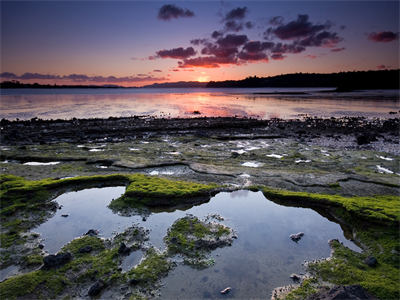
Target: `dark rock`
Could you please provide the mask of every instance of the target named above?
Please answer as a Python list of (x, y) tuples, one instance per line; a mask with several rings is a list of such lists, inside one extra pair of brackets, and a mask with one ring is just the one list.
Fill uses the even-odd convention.
[(301, 276), (297, 274), (294, 274), (294, 273), (290, 275), (290, 278), (295, 282), (299, 282), (301, 280)]
[(65, 217), (65, 218), (69, 216), (69, 214), (62, 214), (61, 217)]
[(95, 236), (97, 236), (99, 232), (97, 230), (91, 229), (84, 235)]
[(335, 286), (331, 288), (322, 288), (316, 293), (308, 297), (307, 300), (377, 300), (370, 295), (359, 285), (351, 285), (349, 286)]
[(72, 255), (68, 252), (64, 253), (60, 253), (56, 255), (49, 255), (43, 258), (44, 267), (43, 265), (42, 269), (48, 270), (47, 269), (55, 268), (63, 265), (67, 263), (72, 259)]
[(232, 152), (231, 155), (232, 158), (236, 158), (239, 157), (239, 153), (237, 152)]
[(130, 253), (131, 249), (124, 244), (126, 243), (121, 243), (119, 249), (118, 248), (118, 253), (124, 255), (128, 255)]
[(369, 144), (370, 142), (375, 141), (377, 140), (375, 135), (365, 134), (358, 136), (357, 139), (357, 144), (360, 145)]
[(105, 282), (102, 280), (98, 280), (96, 283), (91, 286), (88, 292), (88, 295), (92, 297), (95, 296), (99, 295), (101, 292), (106, 286)]
[(300, 232), (296, 234), (292, 234), (289, 236), (291, 240), (297, 243), (304, 235), (304, 233), (302, 232)]
[(44, 245), (43, 244), (39, 244), (38, 247), (39, 249), (43, 249), (44, 247)]
[(129, 280), (129, 284), (134, 285), (138, 284), (140, 281), (140, 280), (133, 278)]
[(376, 258), (372, 256), (368, 256), (364, 261), (364, 263), (371, 267), (375, 267), (378, 263)]
[(81, 253), (90, 253), (93, 249), (92, 247), (88, 245), (89, 246), (85, 246), (79, 249), (78, 252)]

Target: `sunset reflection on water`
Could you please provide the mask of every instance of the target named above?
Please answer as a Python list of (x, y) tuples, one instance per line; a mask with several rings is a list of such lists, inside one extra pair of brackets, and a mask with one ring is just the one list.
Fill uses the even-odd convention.
[(157, 90), (153, 92), (148, 90), (141, 92), (133, 89), (131, 93), (125, 90), (105, 90), (83, 90), (67, 91), (60, 90), (44, 91), (24, 91), (20, 93), (16, 92), (1, 96), (0, 117), (8, 119), (29, 119), (35, 117), (47, 119), (93, 118), (126, 117), (135, 115), (161, 117), (225, 117), (232, 116), (261, 118), (259, 119), (280, 118), (287, 119), (296, 118), (304, 114), (313, 116), (328, 117), (354, 116), (377, 117), (388, 117), (390, 111), (399, 111), (399, 104), (396, 91), (371, 94), (339, 95), (311, 93), (307, 95), (256, 95), (250, 90), (246, 93), (233, 89), (229, 90), (201, 91), (194, 89), (167, 91)]

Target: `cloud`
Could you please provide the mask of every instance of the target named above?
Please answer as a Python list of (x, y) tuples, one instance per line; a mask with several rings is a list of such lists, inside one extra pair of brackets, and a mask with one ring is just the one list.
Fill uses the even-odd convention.
[(178, 7), (174, 5), (168, 4), (167, 5), (163, 5), (160, 9), (158, 15), (158, 19), (166, 21), (168, 21), (172, 19), (176, 19), (182, 17), (192, 17), (194, 16), (194, 12), (190, 11), (190, 10)]
[(233, 9), (226, 14), (224, 19), (225, 21), (236, 20), (240, 20), (244, 19), (248, 10), (247, 11), (247, 7), (239, 7), (234, 9)]
[(234, 56), (224, 57), (206, 56), (202, 56), (204, 57), (199, 57), (191, 59), (186, 59), (182, 61), (178, 62), (180, 68), (202, 67), (207, 68), (218, 68), (221, 66), (219, 65), (228, 64), (238, 64), (237, 58)]
[(189, 57), (192, 56), (196, 55), (196, 52), (193, 47), (189, 47), (185, 49), (182, 47), (178, 47), (180, 48), (176, 48), (168, 50), (161, 50), (156, 52), (157, 57), (164, 58), (184, 59)]
[(347, 48), (343, 47), (341, 48), (337, 48), (331, 49), (331, 52), (340, 52), (345, 50)]
[(399, 33), (397, 33), (390, 31), (383, 31), (381, 32), (373, 32), (368, 35), (368, 39), (375, 42), (390, 42), (398, 39), (399, 37)]
[(391, 68), (391, 66), (387, 66), (382, 64), (383, 65), (378, 65), (376, 68), (380, 70), (386, 70)]
[(242, 45), (246, 43), (248, 40), (247, 36), (245, 35), (243, 35), (229, 34), (222, 38), (219, 38), (216, 43), (220, 46), (224, 48), (234, 48)]
[(162, 70), (156, 69), (154, 69), (153, 72), (162, 72)]
[(156, 77), (150, 76), (143, 74), (138, 74), (141, 76), (127, 76), (123, 77), (109, 76), (106, 77), (102, 76), (90, 76), (83, 74), (57, 75), (46, 74), (34, 73), (25, 73), (19, 76), (13, 73), (5, 72), (0, 74), (0, 78), (4, 79), (23, 80), (47, 80), (68, 81), (72, 81), (78, 83), (82, 83), (86, 82), (91, 83), (130, 83), (148, 81), (163, 81), (167, 79), (163, 77)]
[(242, 30), (243, 28), (243, 24), (235, 21), (233, 20), (229, 21), (228, 20), (225, 24), (225, 28), (224, 26), (225, 31), (232, 31), (237, 32)]
[[(268, 28), (264, 33), (264, 39), (269, 40), (278, 39), (284, 41), (291, 41), (291, 43), (286, 46), (288, 53), (299, 53), (303, 51), (308, 47), (322, 47), (333, 48), (344, 39), (335, 32), (331, 31), (332, 23), (333, 22), (327, 21), (323, 24), (310, 23), (308, 15), (304, 14), (305, 15), (298, 15), (297, 19), (289, 22), (285, 23), (283, 17), (279, 16), (274, 17), (268, 22), (273, 26)], [(279, 53), (283, 51), (275, 51)]]
[(274, 60), (282, 60), (287, 56), (285, 56), (280, 53), (276, 53), (276, 54), (271, 55), (271, 58)]
[(291, 39), (295, 39), (307, 37), (311, 36), (322, 30), (327, 29), (330, 25), (315, 25), (308, 21), (309, 17), (308, 15), (298, 15), (297, 20), (289, 22), (290, 23), (284, 24), (282, 23), (271, 31), (279, 38), (283, 40)]
[(219, 31), (214, 31), (211, 36), (212, 38), (216, 39), (224, 35), (223, 34), (223, 33)]

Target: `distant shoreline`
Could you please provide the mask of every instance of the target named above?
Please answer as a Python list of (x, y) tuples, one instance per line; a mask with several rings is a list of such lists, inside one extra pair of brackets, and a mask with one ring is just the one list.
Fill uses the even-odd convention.
[(4, 81), (0, 83), (0, 89), (23, 89), (27, 88), (34, 89), (99, 89), (103, 88), (108, 89), (135, 89), (158, 88), (332, 88), (336, 92), (346, 92), (366, 89), (370, 90), (379, 89), (400, 89), (400, 69), (394, 70), (370, 71), (358, 71), (334, 73), (325, 74), (319, 73), (299, 73), (289, 74), (267, 77), (260, 77), (254, 76), (239, 80), (213, 81), (206, 82), (188, 81), (157, 83), (140, 87), (129, 87), (111, 84), (97, 85), (65, 85), (30, 83), (22, 83), (18, 81)]

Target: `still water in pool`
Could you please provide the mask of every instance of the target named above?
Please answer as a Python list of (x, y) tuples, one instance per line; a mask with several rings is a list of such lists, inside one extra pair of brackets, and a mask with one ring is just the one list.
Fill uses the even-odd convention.
[[(219, 214), (225, 219), (221, 222), (234, 229), (238, 236), (232, 246), (216, 249), (211, 254), (215, 261), (214, 265), (201, 271), (184, 265), (178, 265), (163, 281), (161, 296), (168, 299), (221, 297), (219, 291), (228, 286), (233, 287), (229, 297), (242, 298), (269, 298), (273, 288), (291, 283), (289, 276), (292, 273), (300, 273), (304, 271), (302, 264), (305, 260), (311, 260), (329, 256), (330, 252), (328, 240), (336, 238), (352, 249), (359, 250), (357, 246), (345, 238), (343, 231), (339, 225), (330, 221), (312, 209), (282, 206), (266, 199), (262, 193), (243, 190), (232, 192), (221, 192), (205, 203), (180, 209), (152, 213), (144, 219), (142, 215), (123, 216), (113, 212), (107, 207), (111, 200), (122, 195), (126, 187), (110, 187), (89, 189), (64, 194), (55, 199), (62, 207), (54, 216), (33, 231), (40, 233), (44, 240), (45, 248), (49, 253), (55, 253), (65, 244), (74, 238), (82, 235), (90, 229), (99, 230), (101, 237), (110, 237), (134, 224), (150, 229), (150, 243), (161, 250), (165, 248), (163, 238), (174, 221), (190, 213), (203, 219), (210, 214)], [(289, 235), (298, 232), (304, 232), (304, 236), (297, 244), (290, 239)]]

